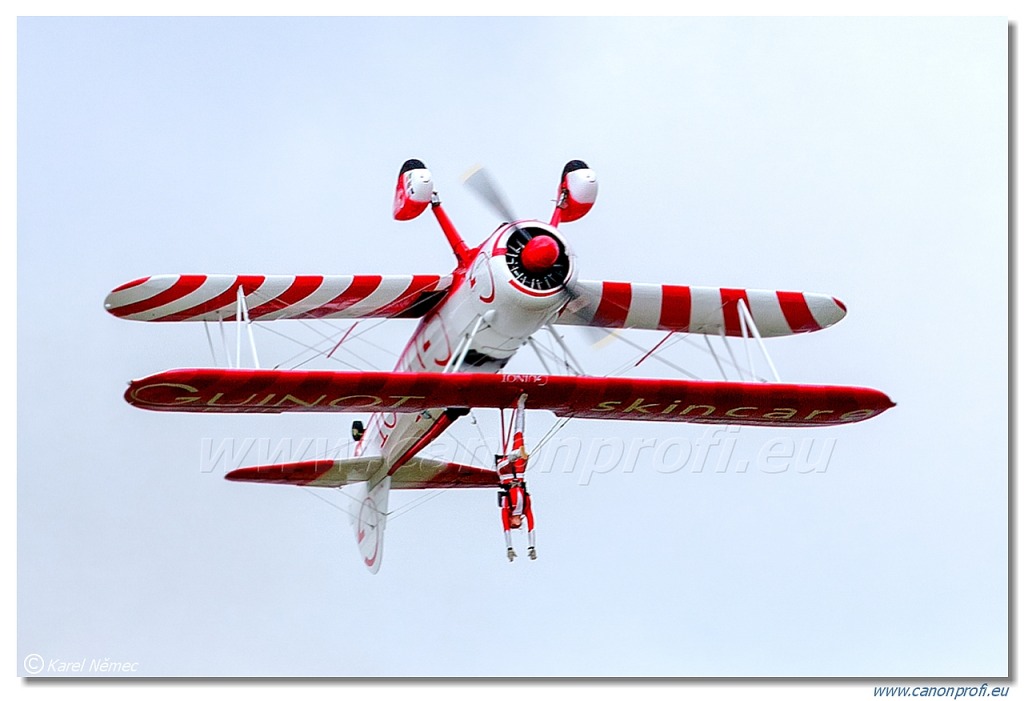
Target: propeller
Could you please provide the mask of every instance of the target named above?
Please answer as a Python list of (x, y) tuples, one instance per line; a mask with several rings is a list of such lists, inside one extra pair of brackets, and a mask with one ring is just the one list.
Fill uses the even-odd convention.
[[(517, 218), (502, 189), (486, 169), (481, 166), (474, 166), (463, 177), (463, 182), (497, 215), (510, 223), (528, 239), (521, 253), (522, 266), (531, 272), (542, 273), (552, 267), (559, 254), (559, 248), (554, 239), (547, 235), (533, 236), (516, 225)], [(622, 332), (613, 328), (601, 328), (594, 326), (582, 326), (582, 330), (593, 348), (600, 348), (622, 337)], [(571, 313), (579, 311), (591, 303), (583, 295), (583, 291), (573, 282), (565, 281), (565, 291), (570, 298), (565, 308)]]
[(487, 170), (477, 165), (463, 177), (463, 182), (493, 211), (512, 226), (513, 232), (507, 243), (507, 260), (512, 274), (520, 283), (538, 290), (551, 289), (559, 285), (563, 286), (574, 300), (577, 296), (566, 284), (569, 271), (569, 260), (563, 244), (540, 228), (527, 225), (523, 228), (517, 224), (518, 220), (507, 198)]
[[(533, 236), (514, 223), (517, 219), (505, 195), (486, 169), (481, 166), (476, 166), (463, 175), (463, 182), (500, 217), (509, 223), (528, 240), (521, 252), (522, 266), (534, 274), (541, 274), (552, 268), (560, 253), (560, 248), (553, 238), (545, 235)], [(585, 334), (590, 337), (590, 343), (595, 347), (606, 344), (618, 337), (615, 331), (600, 330), (592, 327), (583, 327)], [(589, 303), (576, 286), (566, 281), (564, 288), (570, 297), (567, 306), (570, 312), (578, 311)]]
[(511, 223), (517, 220), (506, 198), (485, 169), (481, 166), (476, 166), (464, 175), (463, 182), (491, 207), (501, 218)]

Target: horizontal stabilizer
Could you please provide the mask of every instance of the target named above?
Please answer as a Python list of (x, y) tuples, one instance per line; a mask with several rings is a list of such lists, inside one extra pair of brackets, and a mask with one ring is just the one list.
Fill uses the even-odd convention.
[[(299, 485), (313, 487), (339, 487), (368, 480), (383, 464), (382, 457), (327, 459), (241, 468), (228, 473), (225, 478), (232, 481)], [(499, 483), (497, 473), (493, 470), (419, 457), (413, 457), (392, 475), (391, 489), (437, 489), (497, 487)]]
[(259, 321), (284, 319), (393, 318), (421, 317), (439, 302), (451, 284), (451, 276), (417, 275), (158, 275), (132, 281), (113, 290), (105, 299), (105, 309), (115, 316), (129, 320), (170, 322), (181, 321), (236, 321), (238, 291), (241, 289), (249, 319)]
[[(833, 325), (846, 316), (846, 308), (839, 300), (824, 294), (767, 290), (756, 290), (581, 280), (573, 288), (575, 297), (556, 320), (558, 324), (613, 328), (651, 329), (713, 335), (743, 336), (740, 302), (745, 306), (761, 337), (782, 336), (816, 331)], [(748, 328), (746, 336), (754, 335)]]
[(513, 406), (521, 394), (527, 393), (527, 408), (550, 410), (559, 416), (576, 418), (688, 422), (745, 425), (816, 426), (852, 423), (870, 418), (895, 405), (879, 390), (858, 387), (669, 379), (461, 373), (433, 373), (357, 372), (204, 368), (171, 370), (131, 382), (124, 398), (136, 407), (159, 411), (238, 413), (322, 412), (384, 412), (411, 413), (433, 408), (507, 408)]

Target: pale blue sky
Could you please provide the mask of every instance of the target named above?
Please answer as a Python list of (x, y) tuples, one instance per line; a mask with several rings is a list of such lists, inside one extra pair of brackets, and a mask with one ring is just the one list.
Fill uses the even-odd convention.
[[(22, 19), (18, 39), (18, 671), (23, 657), (134, 659), (146, 675), (1001, 676), (1007, 673), (1007, 171), (1006, 22), (998, 19), (438, 20), (433, 19)], [(453, 256), (433, 222), (395, 223), (388, 216), (397, 168), (409, 156), (426, 161), (456, 226), (474, 243), (498, 223), (460, 184), (460, 174), (478, 162), (489, 166), (522, 216), (546, 217), (563, 162), (582, 157), (599, 173), (602, 194), (591, 216), (567, 226), (584, 278), (808, 290), (833, 294), (847, 303), (849, 317), (823, 333), (769, 343), (783, 380), (877, 386), (899, 404), (880, 418), (856, 426), (808, 431), (742, 430), (734, 457), (752, 460), (775, 438), (835, 444), (825, 472), (661, 471), (650, 455), (606, 474), (539, 472), (533, 481), (541, 559), (507, 564), (492, 492), (443, 493), (392, 519), (380, 576), (362, 571), (339, 493), (226, 482), (203, 466), (203, 446), (227, 440), (333, 440), (347, 434), (351, 416), (226, 417), (152, 414), (132, 409), (120, 398), (128, 378), (211, 361), (201, 326), (128, 324), (102, 312), (104, 294), (124, 281), (156, 272), (446, 273)], [(599, 439), (698, 441), (705, 428), (572, 421), (558, 437), (581, 439), (586, 455)], [(592, 351), (583, 332), (566, 331), (591, 372), (606, 373), (636, 353), (622, 341)], [(367, 338), (397, 352), (413, 328), (409, 321), (375, 327)], [(264, 331), (258, 334), (263, 360), (288, 358), (298, 348)], [(668, 356), (713, 375), (706, 358), (680, 344)], [(380, 368), (394, 357), (365, 344), (353, 349)], [(539, 414), (529, 420), (535, 440), (553, 423)], [(464, 421), (453, 434), (468, 444), (477, 430)], [(632, 331), (628, 338), (649, 346), (661, 337)], [(480, 426), (492, 440), (497, 425), (483, 412)], [(644, 364), (645, 374), (668, 374), (664, 365)], [(525, 355), (513, 368), (540, 368)]]

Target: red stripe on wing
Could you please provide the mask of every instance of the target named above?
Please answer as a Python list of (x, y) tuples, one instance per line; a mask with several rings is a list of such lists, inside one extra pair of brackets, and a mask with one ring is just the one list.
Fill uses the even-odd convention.
[(623, 327), (628, 314), (632, 296), (631, 283), (612, 282), (604, 281), (602, 285), (601, 300), (590, 325), (617, 328)]
[(152, 278), (146, 277), (137, 279), (126, 283), (112, 290), (112, 294), (118, 292), (143, 284)]
[[(182, 321), (214, 311), (233, 303), (237, 300), (237, 289), (240, 285), (244, 295), (251, 294), (263, 284), (266, 276), (260, 275), (239, 275), (229, 288), (215, 297), (187, 309), (161, 317), (161, 321)], [(235, 320), (235, 313), (230, 316), (224, 317), (224, 321)]]
[(398, 298), (382, 307), (376, 312), (374, 316), (387, 317), (399, 314), (414, 304), (419, 298), (421, 293), (433, 291), (440, 277), (432, 275), (414, 275), (406, 290)]
[(822, 329), (811, 313), (803, 293), (799, 292), (792, 292), (778, 291), (776, 294), (778, 298), (782, 312), (793, 333), (816, 331)]
[(236, 469), (225, 475), (225, 479), (232, 481), (303, 485), (315, 480), (330, 470), (334, 464), (334, 460), (313, 460), (301, 462), (260, 466)]
[(742, 289), (728, 288), (721, 288), (720, 292), (723, 308), (723, 319), (725, 327), (725, 334), (731, 336), (738, 336), (742, 335), (740, 320), (740, 313), (738, 307), (738, 303), (741, 299), (749, 310), (749, 302), (747, 298), (746, 290)]
[(305, 316), (312, 318), (319, 318), (343, 311), (368, 297), (380, 287), (383, 277), (379, 275), (356, 275), (346, 290), (330, 301), (313, 310), (309, 311)]
[(662, 303), (658, 328), (662, 330), (673, 330), (685, 332), (689, 330), (692, 306), (690, 287), (684, 286), (662, 285)]
[(198, 289), (207, 279), (207, 275), (181, 275), (177, 281), (166, 290), (146, 299), (109, 310), (111, 314), (120, 317), (124, 317), (148, 311), (175, 301)]
[(250, 309), (249, 313), (250, 319), (256, 319), (265, 315), (285, 309), (305, 299), (318, 290), (323, 283), (324, 277), (320, 275), (298, 275), (287, 289), (276, 297)]

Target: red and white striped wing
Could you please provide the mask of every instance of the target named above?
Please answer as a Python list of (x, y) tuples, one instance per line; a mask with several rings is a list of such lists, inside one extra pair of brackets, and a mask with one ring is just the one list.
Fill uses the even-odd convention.
[(238, 290), (242, 290), (250, 319), (261, 321), (304, 318), (405, 318), (422, 316), (442, 298), (451, 284), (451, 276), (423, 275), (267, 275), (159, 275), (132, 281), (113, 290), (105, 300), (106, 311), (121, 318), (144, 321), (229, 321), (235, 319)]
[(743, 300), (762, 337), (781, 336), (820, 330), (839, 322), (846, 314), (845, 306), (835, 297), (813, 293), (632, 283), (584, 280), (576, 284), (577, 299), (570, 303), (555, 322), (561, 324), (614, 328), (655, 329), (704, 334), (742, 336), (738, 301)]

